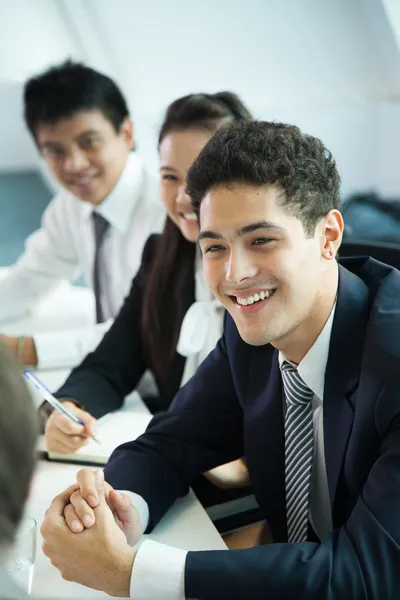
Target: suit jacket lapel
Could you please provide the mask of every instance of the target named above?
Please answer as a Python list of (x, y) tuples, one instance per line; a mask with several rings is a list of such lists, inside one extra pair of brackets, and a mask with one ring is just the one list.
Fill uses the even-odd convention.
[(351, 395), (358, 384), (363, 352), (364, 339), (369, 312), (368, 288), (363, 281), (342, 267), (339, 267), (339, 284), (336, 308), (331, 337), (325, 380), (323, 406), (325, 458), (330, 500), (334, 520), (334, 505), (338, 483), (353, 422), (354, 411), (350, 401)]
[(278, 362), (278, 353), (270, 345), (258, 348), (253, 348), (245, 413), (245, 452), (256, 496), (265, 513), (270, 525), (275, 542), (287, 541), (284, 476), (284, 426), (282, 396), (282, 386)]

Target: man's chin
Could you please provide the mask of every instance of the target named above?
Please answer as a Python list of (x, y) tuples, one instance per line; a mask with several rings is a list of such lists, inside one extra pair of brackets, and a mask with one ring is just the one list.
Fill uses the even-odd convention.
[(107, 194), (100, 194), (98, 189), (94, 189), (93, 185), (86, 188), (75, 186), (64, 186), (73, 196), (79, 200), (96, 206), (100, 204)]
[(90, 194), (81, 194), (75, 193), (73, 194), (79, 201), (83, 202), (96, 206), (100, 205), (103, 199), (99, 199), (96, 195)]
[(267, 344), (271, 341), (269, 337), (264, 332), (256, 331), (249, 331), (248, 329), (241, 327), (236, 324), (240, 336), (244, 342), (250, 345), (255, 346), (262, 346)]

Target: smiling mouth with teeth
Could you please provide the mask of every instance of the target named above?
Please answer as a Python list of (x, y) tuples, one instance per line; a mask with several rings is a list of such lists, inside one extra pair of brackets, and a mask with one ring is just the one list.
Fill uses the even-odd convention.
[(236, 303), (242, 306), (247, 306), (265, 300), (274, 294), (275, 288), (271, 290), (265, 290), (254, 294), (246, 298), (237, 297), (236, 295), (231, 297), (235, 299)]
[(192, 212), (193, 213), (181, 213), (181, 216), (187, 221), (192, 221), (197, 222), (197, 218), (196, 214)]
[(70, 181), (70, 184), (78, 187), (85, 186), (91, 183), (95, 178), (94, 176), (86, 176), (88, 177), (83, 177), (79, 179), (75, 179)]

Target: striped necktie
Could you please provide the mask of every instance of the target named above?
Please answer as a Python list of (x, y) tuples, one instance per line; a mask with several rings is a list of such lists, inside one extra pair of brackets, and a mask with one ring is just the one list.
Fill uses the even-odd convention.
[(96, 314), (96, 323), (102, 323), (104, 319), (101, 303), (100, 267), (101, 261), (100, 259), (101, 249), (107, 229), (109, 228), (109, 222), (100, 214), (93, 211), (92, 216), (94, 231), (95, 247), (95, 251), (93, 271), (93, 286), (95, 298)]
[(308, 518), (313, 449), (313, 418), (311, 401), (314, 394), (306, 385), (293, 365), (285, 360), (282, 364), (281, 369), (287, 409), (285, 419), (285, 475), (286, 509), (288, 540), (292, 543), (306, 541), (308, 530)]

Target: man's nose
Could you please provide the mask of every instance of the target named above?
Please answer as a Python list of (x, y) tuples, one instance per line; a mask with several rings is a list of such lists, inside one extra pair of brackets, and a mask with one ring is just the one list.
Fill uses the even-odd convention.
[(232, 284), (237, 285), (249, 278), (252, 278), (256, 276), (258, 272), (258, 268), (254, 263), (250, 255), (244, 249), (239, 251), (231, 251), (229, 258), (226, 264), (226, 279)]
[(81, 170), (85, 168), (89, 165), (89, 161), (86, 156), (84, 152), (79, 150), (74, 150), (67, 155), (64, 161), (63, 167), (65, 171), (73, 173)]

